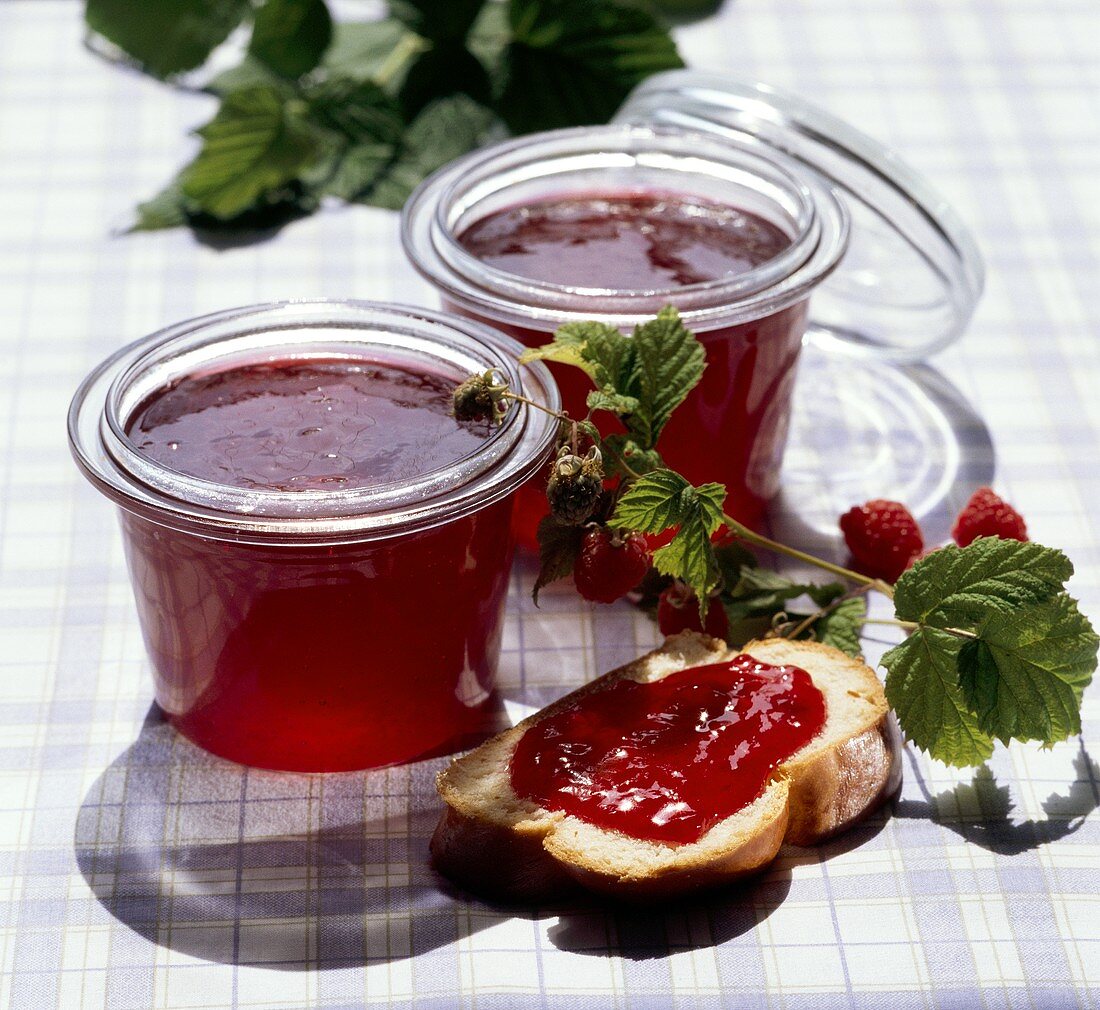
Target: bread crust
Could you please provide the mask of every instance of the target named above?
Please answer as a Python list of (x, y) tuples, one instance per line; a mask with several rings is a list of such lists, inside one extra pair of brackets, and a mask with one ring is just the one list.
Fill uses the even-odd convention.
[[(728, 650), (724, 643), (691, 631), (671, 637), (658, 649), (591, 682), (455, 760), (437, 778), (437, 789), (447, 806), (430, 843), (433, 865), (442, 873), (476, 893), (500, 900), (529, 902), (559, 897), (581, 888), (628, 900), (658, 900), (731, 882), (768, 866), (783, 844), (810, 845), (847, 828), (883, 803), (901, 785), (900, 738), (877, 676), (864, 663), (822, 644), (772, 639), (750, 643), (740, 650)], [(758, 799), (711, 829), (696, 843), (676, 845), (644, 841), (596, 827), (564, 813), (545, 810), (512, 792), (507, 762), (528, 726), (619, 680), (653, 681), (677, 670), (714, 663), (742, 652), (776, 664), (788, 663), (806, 669), (827, 698), (826, 730), (776, 769)], [(844, 716), (841, 733), (828, 732), (830, 722)]]

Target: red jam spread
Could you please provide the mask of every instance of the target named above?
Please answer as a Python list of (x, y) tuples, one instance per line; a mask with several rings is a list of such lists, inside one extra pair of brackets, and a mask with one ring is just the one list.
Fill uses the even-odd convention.
[(130, 418), (127, 434), (145, 455), (184, 474), (238, 487), (283, 490), (365, 488), (420, 476), (461, 459), (477, 448), (489, 431), (486, 424), (457, 423), (450, 414), (454, 382), (442, 377), (356, 359), (306, 359), (252, 363), (183, 378), (144, 402)]
[(486, 264), (523, 277), (562, 285), (619, 290), (660, 290), (687, 286), (747, 272), (779, 254), (791, 244), (787, 234), (757, 215), (732, 207), (673, 194), (625, 193), (561, 197), (497, 211), (471, 225), (457, 239), (466, 250)]
[(758, 798), (775, 768), (814, 738), (821, 731), (826, 718), (824, 698), (805, 671), (794, 666), (773, 666), (743, 654), (727, 662), (679, 671), (651, 684), (625, 680), (590, 694), (527, 730), (512, 756), (510, 771), (514, 791), (548, 809), (563, 811), (597, 826), (645, 840), (674, 844), (696, 842), (713, 826)]

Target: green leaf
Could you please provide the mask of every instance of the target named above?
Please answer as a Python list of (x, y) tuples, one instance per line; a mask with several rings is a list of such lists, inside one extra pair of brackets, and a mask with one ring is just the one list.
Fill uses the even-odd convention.
[(672, 413), (701, 379), (705, 365), (705, 353), (702, 345), (683, 325), (675, 308), (666, 305), (655, 319), (637, 327), (632, 340), (639, 405), (628, 421), (628, 427), (642, 448), (653, 448)]
[(456, 94), (463, 94), (486, 106), (492, 101), (492, 90), (489, 76), (481, 62), (460, 43), (439, 42), (418, 57), (409, 68), (400, 92), (401, 103), (407, 116), (413, 117), (434, 100)]
[(395, 17), (369, 22), (342, 22), (335, 25), (332, 41), (321, 63), (321, 69), (331, 75), (375, 84), (395, 96), (402, 86), (409, 69), (419, 55), (430, 48), (430, 43), (411, 31)]
[(332, 20), (324, 0), (267, 0), (256, 13), (248, 52), (286, 78), (297, 78), (316, 68), (331, 40), (333, 31)]
[(240, 23), (250, 8), (248, 0), (147, 0), (143, 3), (132, 0), (88, 0), (85, 15), (88, 27), (117, 46), (134, 59), (150, 74), (163, 78), (200, 66)]
[(694, 487), (678, 474), (667, 469), (654, 471), (636, 480), (620, 498), (609, 523), (612, 527), (635, 530), (645, 533), (658, 534), (673, 526), (679, 527), (671, 542), (653, 552), (653, 564), (660, 573), (681, 579), (696, 593), (702, 617), (710, 592), (718, 585), (720, 573), (711, 537), (722, 523), (726, 487), (713, 483)]
[(547, 515), (541, 520), (537, 530), (540, 560), (540, 568), (532, 593), (536, 606), (540, 590), (552, 582), (570, 575), (580, 552), (585, 531), (583, 526), (569, 525), (562, 523), (552, 515)]
[(509, 17), (513, 38), (504, 55), (502, 71), (505, 81), (499, 104), (504, 118), (513, 132), (520, 133), (608, 121), (635, 85), (655, 72), (683, 66), (671, 37), (649, 12), (604, 0), (509, 0)]
[(1006, 612), (1051, 598), (1062, 591), (1073, 570), (1070, 560), (1060, 551), (1037, 544), (989, 537), (976, 540), (966, 548), (948, 546), (935, 551), (916, 563), (898, 579), (895, 590), (895, 606), (899, 619), (931, 624), (938, 627), (972, 627), (992, 609)]
[(183, 192), (177, 180), (173, 180), (162, 192), (137, 206), (137, 218), (129, 231), (150, 231), (179, 227), (189, 223)]
[(606, 411), (619, 415), (630, 414), (637, 409), (639, 402), (636, 398), (617, 393), (610, 386), (603, 389), (594, 390), (588, 394), (586, 403), (590, 411)]
[(633, 475), (644, 475), (658, 469), (666, 469), (665, 465), (659, 453), (654, 450), (643, 450), (627, 435), (620, 433), (614, 433), (603, 438), (605, 472), (608, 476), (633, 477)]
[(205, 84), (204, 90), (223, 98), (229, 93), (261, 86), (266, 86), (278, 89), (289, 99), (295, 96), (295, 85), (283, 77), (260, 59), (246, 54), (240, 63), (218, 74)]
[(375, 84), (346, 78), (333, 78), (309, 90), (310, 111), (314, 121), (334, 135), (335, 147), (329, 159), (307, 175), (307, 181), (325, 193), (352, 201), (375, 184), (394, 159), (400, 147), (404, 124), (395, 100)]
[(466, 44), (470, 51), (482, 64), (493, 80), (497, 80), (501, 72), (505, 50), (512, 37), (507, 3), (490, 0), (482, 4), (481, 9), (466, 38)]
[(845, 600), (816, 620), (807, 633), (823, 643), (837, 648), (851, 656), (856, 657), (862, 655), (861, 638), (863, 623), (866, 614), (866, 600), (860, 596)]
[(957, 665), (962, 639), (933, 627), (915, 631), (903, 642), (883, 655), (882, 664), (888, 671), (885, 684), (887, 700), (894, 709), (905, 735), (916, 745), (937, 759), (958, 766), (980, 765), (992, 755), (993, 741), (980, 727), (976, 716), (970, 711), (959, 684)]
[(644, 533), (658, 534), (671, 527), (681, 525), (698, 513), (708, 538), (721, 524), (726, 490), (723, 485), (712, 483), (694, 487), (680, 475), (668, 469), (652, 471), (634, 482), (620, 498), (609, 524), (616, 528), (634, 530)]
[(434, 40), (464, 40), (479, 15), (484, 0), (396, 0), (390, 0), (389, 7), (391, 14), (419, 35)]
[(1051, 744), (1081, 731), (1080, 710), (1083, 692), (1097, 666), (1098, 639), (1089, 622), (1067, 595), (1061, 593), (1055, 599), (1010, 611), (994, 610), (980, 628), (978, 639), (964, 644), (958, 655), (959, 676), (964, 698), (984, 731), (998, 740), (1036, 740)]
[(603, 323), (590, 321), (564, 324), (555, 332), (553, 341), (540, 347), (528, 349), (520, 357), (521, 364), (536, 360), (545, 360), (581, 368), (600, 387), (609, 387), (613, 390), (629, 395), (629, 381), (624, 381), (624, 372), (628, 377), (632, 364), (632, 350), (629, 340), (614, 327)]
[(205, 141), (199, 155), (180, 175), (181, 192), (202, 211), (216, 219), (228, 220), (246, 211), (297, 179), (299, 175), (322, 152), (322, 137), (306, 117), (308, 109), (304, 102), (287, 102), (276, 89), (259, 86), (227, 95), (214, 119), (198, 131)]
[(690, 587), (699, 602), (700, 619), (704, 621), (711, 591), (718, 585), (720, 574), (710, 538), (713, 528), (709, 529), (703, 509), (694, 509), (682, 520), (676, 534), (669, 543), (653, 552), (652, 561), (658, 572), (681, 580)]
[(363, 202), (392, 209), (400, 209), (412, 191), (428, 175), (447, 162), (477, 146), (486, 136), (493, 122), (492, 112), (465, 96), (458, 95), (432, 102), (406, 130), (398, 156), (386, 169), (375, 186), (360, 197)]

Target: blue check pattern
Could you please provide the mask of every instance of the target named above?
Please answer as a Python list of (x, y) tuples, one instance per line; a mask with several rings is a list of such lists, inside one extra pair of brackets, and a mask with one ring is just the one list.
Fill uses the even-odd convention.
[[(19, 1010), (125, 1008), (579, 1008), (1047, 1008), (1100, 1006), (1100, 701), (1086, 697), (1083, 736), (1052, 748), (1004, 747), (977, 777), (907, 753), (903, 792), (890, 809), (817, 850), (785, 849), (767, 874), (737, 889), (661, 909), (614, 909), (593, 901), (522, 910), (485, 905), (455, 890), (426, 866), (426, 843), (438, 812), (432, 761), (368, 774), (308, 776), (246, 771), (202, 754), (157, 717), (113, 514), (68, 461), (63, 420), (70, 394), (90, 366), (119, 345), (167, 323), (224, 307), (280, 298), (347, 296), (436, 304), (400, 255), (396, 214), (334, 206), (260, 244), (216, 249), (181, 231), (122, 237), (134, 200), (152, 195), (186, 155), (185, 133), (212, 113), (208, 96), (171, 90), (95, 58), (82, 48), (81, 4), (67, 0), (0, 1), (0, 921), (0, 1005)], [(1100, 611), (1100, 234), (1100, 8), (1090, 0), (786, 0), (729, 0), (717, 18), (679, 31), (689, 63), (796, 90), (891, 144), (939, 186), (974, 230), (988, 262), (988, 288), (966, 339), (920, 368), (852, 365), (810, 349), (804, 358), (783, 493), (770, 516), (776, 534), (839, 556), (834, 517), (855, 501), (880, 495), (915, 502), (930, 541), (946, 539), (952, 516), (976, 485), (991, 481), (1027, 515), (1035, 539), (1065, 548), (1079, 567), (1072, 588), (1095, 621)], [(653, 646), (655, 628), (627, 606), (587, 607), (567, 588), (554, 587), (538, 610), (528, 600), (533, 566), (521, 559), (513, 576), (500, 681), (512, 717)], [(890, 641), (867, 643), (872, 662)]]

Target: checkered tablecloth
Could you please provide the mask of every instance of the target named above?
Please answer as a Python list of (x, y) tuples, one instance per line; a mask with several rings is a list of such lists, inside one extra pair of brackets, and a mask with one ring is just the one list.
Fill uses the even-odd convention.
[[(154, 192), (186, 154), (185, 132), (211, 114), (211, 99), (170, 89), (100, 61), (82, 49), (81, 4), (64, 0), (0, 0), (0, 1007), (81, 1008), (522, 1007), (1090, 1007), (1100, 1005), (1100, 829), (1098, 780), (1100, 693), (1086, 699), (1082, 742), (1003, 749), (977, 778), (907, 754), (904, 792), (888, 811), (819, 850), (785, 850), (768, 874), (740, 889), (660, 910), (622, 910), (590, 902), (514, 911), (470, 901), (426, 867), (426, 841), (437, 812), (432, 761), (370, 774), (307, 776), (251, 772), (205, 756), (157, 719), (113, 514), (69, 462), (63, 424), (69, 396), (89, 367), (116, 347), (170, 322), (225, 307), (281, 298), (339, 295), (435, 304), (399, 253), (396, 215), (363, 207), (330, 209), (254, 246), (213, 249), (183, 231), (121, 237), (133, 202)], [(680, 32), (688, 62), (795, 89), (892, 144), (938, 185), (974, 229), (988, 261), (988, 289), (966, 340), (921, 369), (853, 368), (811, 352), (803, 363), (798, 415), (774, 526), (782, 535), (835, 553), (832, 524), (841, 508), (871, 495), (917, 498), (930, 539), (946, 537), (951, 515), (977, 483), (991, 481), (1026, 514), (1035, 539), (1065, 548), (1079, 568), (1072, 587), (1095, 621), (1100, 611), (1100, 57), (1100, 6), (1085, 0), (730, 0), (719, 17)], [(589, 608), (560, 588), (536, 611), (528, 600), (531, 566), (520, 562), (513, 579), (500, 681), (509, 703), (536, 706), (653, 645), (655, 628), (627, 606)]]

